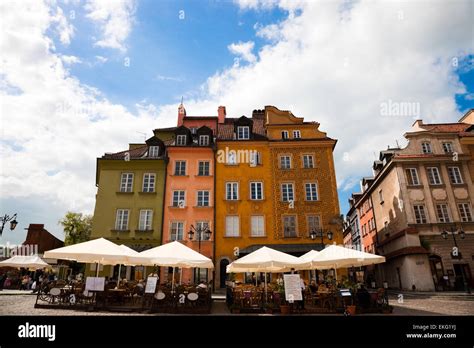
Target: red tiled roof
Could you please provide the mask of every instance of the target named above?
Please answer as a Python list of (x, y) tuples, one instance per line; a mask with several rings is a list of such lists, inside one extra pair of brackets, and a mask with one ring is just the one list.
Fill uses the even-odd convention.
[(420, 127), (432, 132), (442, 132), (453, 133), (462, 132), (464, 131), (471, 126), (470, 124), (462, 123), (441, 123), (437, 124), (424, 124), (420, 125)]
[[(217, 138), (220, 140), (234, 140), (234, 124), (239, 118), (226, 118), (224, 124), (219, 124), (218, 127)], [(266, 134), (264, 126), (264, 120), (260, 118), (252, 118), (253, 122), (252, 132), (254, 134), (266, 137)]]
[(114, 153), (107, 153), (101, 158), (106, 159), (119, 159), (123, 160), (125, 158), (125, 154), (128, 152), (130, 155), (130, 159), (135, 159), (142, 158), (145, 154), (147, 152), (148, 146), (144, 145), (144, 146), (136, 148), (132, 150), (125, 150), (120, 152)]

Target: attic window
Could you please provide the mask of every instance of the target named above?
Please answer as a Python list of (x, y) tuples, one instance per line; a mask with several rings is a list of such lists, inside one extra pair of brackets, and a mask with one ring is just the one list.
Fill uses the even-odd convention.
[(197, 130), (197, 128), (195, 127), (191, 127), (190, 129), (192, 134), (196, 134)]
[(289, 134), (288, 131), (285, 130), (281, 132), (282, 139), (287, 139), (289, 138)]
[(242, 140), (247, 140), (250, 138), (250, 134), (249, 127), (247, 126), (240, 126), (238, 127), (237, 128), (237, 139)]
[(209, 144), (209, 136), (207, 135), (200, 135), (199, 138), (199, 146), (208, 146)]
[(428, 142), (424, 142), (420, 145), (422, 145), (422, 152), (425, 154), (430, 154), (432, 153), (431, 144)]
[(186, 135), (177, 135), (177, 138), (176, 143), (178, 146), (182, 146), (186, 145)]
[(159, 157), (159, 146), (150, 146), (148, 152), (148, 156), (151, 157)]
[(297, 139), (301, 138), (301, 134), (300, 130), (293, 130), (293, 138)]

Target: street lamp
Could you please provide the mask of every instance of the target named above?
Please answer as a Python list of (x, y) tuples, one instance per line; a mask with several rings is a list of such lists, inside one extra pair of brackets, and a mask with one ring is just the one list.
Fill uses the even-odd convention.
[[(188, 233), (188, 237), (191, 242), (193, 239), (194, 234), (196, 233), (198, 242), (198, 248), (199, 254), (201, 251), (201, 241), (203, 240), (209, 240), (212, 233), (208, 227), (208, 225), (204, 225), (200, 224), (196, 229), (193, 225), (189, 226), (191, 227)], [(198, 270), (198, 283), (200, 280), (200, 273)], [(203, 234), (204, 234), (206, 238), (204, 239), (203, 238)]]
[[(310, 235), (309, 235), (312, 240), (314, 240), (318, 237), (322, 238), (321, 239), (321, 244), (324, 245), (324, 238), (325, 232), (321, 230), (317, 231), (316, 231), (313, 229), (310, 233)], [(332, 231), (328, 231), (326, 232), (328, 240), (332, 240), (333, 236), (333, 232)]]
[(14, 230), (16, 227), (18, 223), (16, 220), (17, 214), (15, 213), (14, 215), (10, 217), (10, 216), (6, 214), (2, 217), (0, 218), (1, 220), (0, 236), (2, 235), (4, 228), (5, 224), (10, 221), (10, 230)]
[[(462, 240), (463, 239), (465, 238), (465, 233), (462, 227), (458, 229), (457, 230), (456, 226), (450, 226), (452, 227), (448, 230), (443, 230), (441, 233), (443, 239), (447, 240), (448, 238), (448, 234), (451, 233), (456, 251), (457, 255), (454, 255), (454, 251), (452, 252), (451, 253), (452, 257), (457, 257), (455, 258), (460, 259), (462, 258), (462, 254), (460, 253), (459, 249), (455, 235), (458, 234)], [(461, 264), (461, 274), (463, 282), (464, 287), (467, 293), (471, 293), (471, 292), (464, 273), (464, 269)]]
[[(321, 245), (324, 246), (324, 237), (326, 233), (328, 240), (332, 240), (333, 236), (333, 232), (329, 230), (325, 233), (321, 228), (319, 231), (317, 231), (313, 229), (310, 233), (309, 235), (312, 241), (313, 239), (313, 241), (318, 237), (322, 238), (321, 239)], [(315, 270), (315, 279), (317, 284), (319, 281), (319, 279), (318, 270)]]

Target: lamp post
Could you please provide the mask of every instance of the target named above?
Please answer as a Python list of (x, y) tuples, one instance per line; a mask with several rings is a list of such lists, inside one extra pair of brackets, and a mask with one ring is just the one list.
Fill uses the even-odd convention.
[[(193, 239), (194, 234), (196, 233), (198, 242), (198, 248), (199, 254), (201, 251), (201, 241), (204, 240), (209, 240), (212, 233), (209, 228), (208, 225), (199, 225), (196, 229), (193, 225), (189, 226), (191, 227), (188, 233), (188, 237), (191, 242)], [(198, 270), (198, 283), (200, 280), (200, 273)], [(206, 239), (203, 239), (203, 234), (205, 235)]]
[[(310, 237), (313, 241), (318, 237), (322, 238), (321, 239), (321, 244), (323, 248), (324, 244), (324, 236), (327, 235), (328, 240), (332, 240), (333, 236), (333, 232), (329, 230), (330, 231), (325, 232), (321, 229), (317, 231), (313, 229), (310, 233), (309, 235)], [(318, 272), (319, 271), (315, 270), (315, 279), (317, 284), (319, 280)]]
[[(448, 239), (449, 232), (452, 236), (456, 252), (456, 256), (454, 253), (454, 249), (451, 253), (452, 256), (457, 258), (459, 261), (462, 257), (462, 256), (459, 250), (459, 248), (457, 244), (456, 235), (457, 234), (459, 235), (461, 239), (465, 239), (465, 233), (461, 226), (458, 230), (456, 226), (452, 226), (449, 230), (444, 230), (441, 234), (444, 240)], [(461, 274), (463, 282), (464, 287), (467, 293), (471, 293), (471, 292), (464, 273), (464, 269), (461, 264)]]
[(5, 224), (10, 221), (10, 230), (14, 230), (16, 227), (18, 223), (16, 220), (17, 214), (15, 213), (14, 215), (10, 217), (10, 216), (6, 214), (2, 217), (0, 218), (1, 220), (0, 236), (2, 235), (4, 228)]

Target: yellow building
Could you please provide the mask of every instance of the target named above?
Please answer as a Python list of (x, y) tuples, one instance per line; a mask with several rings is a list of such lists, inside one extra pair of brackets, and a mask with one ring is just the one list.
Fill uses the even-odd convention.
[[(216, 287), (224, 287), (226, 278), (225, 267), (237, 258), (254, 251), (264, 245), (298, 256), (312, 249), (322, 249), (319, 236), (314, 240), (310, 238), (310, 232), (314, 230), (313, 239), (322, 231), (326, 236), (322, 243), (342, 243), (342, 229), (338, 223), (340, 216), (332, 151), (336, 142), (318, 129), (319, 124), (312, 122), (304, 122), (302, 118), (297, 118), (288, 111), (281, 111), (274, 107), (268, 106), (263, 110), (254, 110), (252, 117), (230, 118), (219, 124), (216, 159), (216, 250), (215, 254), (216, 276)], [(333, 239), (329, 241), (327, 237), (328, 230), (332, 232)]]
[[(111, 154), (109, 153), (97, 159), (96, 184), (98, 188), (92, 228), (91, 239), (102, 237), (106, 238), (118, 244), (124, 244), (138, 251), (161, 245), (162, 231), (163, 199), (166, 168), (165, 157), (165, 144), (155, 136), (146, 141), (146, 144), (130, 144), (129, 150)], [(143, 267), (122, 267), (122, 276), (131, 279), (139, 279), (148, 273)], [(103, 267), (100, 272), (101, 276), (116, 277), (118, 271), (118, 267)], [(88, 265), (87, 274), (95, 272), (95, 265)]]

